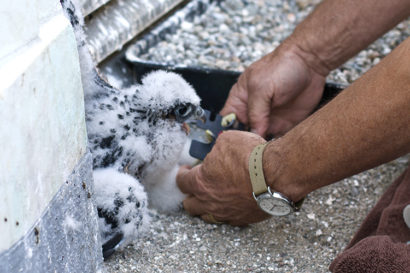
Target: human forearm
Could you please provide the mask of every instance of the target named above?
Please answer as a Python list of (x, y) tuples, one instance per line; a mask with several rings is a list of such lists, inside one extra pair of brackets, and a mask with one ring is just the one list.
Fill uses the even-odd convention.
[[(298, 201), (311, 191), (392, 159), (410, 151), (410, 37), (374, 68), (321, 109), (299, 124), (282, 137), (268, 144), (263, 155), (263, 168), (266, 182), (275, 191), (280, 192), (294, 201)], [(234, 225), (243, 225), (260, 221), (269, 217), (257, 205), (253, 197), (249, 171), (249, 159), (253, 148), (266, 141), (257, 135), (246, 132), (231, 130), (219, 135), (212, 150), (201, 164), (191, 169), (181, 168), (177, 178), (178, 185), (181, 191), (191, 196), (184, 201), (184, 208), (192, 215), (199, 215), (206, 221), (214, 223), (218, 221)]]
[(295, 29), (294, 33), (277, 48), (247, 68), (232, 88), (221, 114), (225, 115), (234, 112), (240, 121), (247, 124), (254, 132), (262, 136), (269, 134), (282, 135), (308, 116), (317, 105), (322, 94), (325, 78), (331, 70), (339, 66), (385, 32), (410, 14), (410, 0), (363, 0), (359, 1), (349, 0), (326, 0)]
[(363, 0), (359, 1), (351, 0), (325, 0), (297, 27), (292, 35), (285, 41), (284, 45), (296, 46), (297, 53), (301, 55), (318, 73), (325, 75), (331, 70), (336, 68), (345, 62), (367, 46), (376, 39), (410, 15), (410, 1), (406, 0), (393, 0), (389, 1), (381, 0)]
[[(410, 40), (406, 42), (363, 77), (328, 104), (307, 119), (300, 123), (316, 106), (321, 96), (326, 75), (331, 69), (335, 68), (405, 17), (409, 10), (410, 2), (400, 1), (371, 0), (355, 1), (327, 0), (309, 17), (294, 32), (280, 47), (248, 67), (233, 87), (222, 112), (223, 116), (234, 111), (240, 121), (246, 123), (261, 136), (271, 132), (277, 136), (289, 131), (282, 137), (268, 144), (263, 155), (263, 167), (266, 180), (273, 190), (281, 192), (295, 202), (311, 191), (392, 159), (410, 150)], [(258, 135), (240, 131), (229, 131), (219, 135), (212, 150), (201, 164), (191, 169), (181, 168), (176, 181), (180, 189), (190, 196), (184, 202), (185, 209), (192, 215), (197, 215), (210, 222), (220, 221), (234, 225), (242, 225), (260, 221), (268, 217), (257, 205), (253, 197), (249, 171), (249, 158), (253, 149), (266, 141)]]
[(386, 162), (410, 151), (410, 39), (407, 39), (378, 65), (353, 84), (325, 106), (285, 135), (267, 146), (264, 155), (264, 169), (267, 182), (276, 190), (282, 192), (295, 201), (314, 190), (359, 172)]

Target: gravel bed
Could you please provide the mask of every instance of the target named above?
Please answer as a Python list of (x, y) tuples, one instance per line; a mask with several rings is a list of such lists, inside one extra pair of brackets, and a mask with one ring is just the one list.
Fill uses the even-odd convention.
[[(391, 182), (402, 173), (408, 164), (409, 155), (318, 190), (309, 195), (301, 211), (287, 217), (275, 218), (243, 228), (207, 224), (182, 212), (175, 215), (165, 215), (153, 213), (152, 229), (139, 241), (112, 256), (105, 264), (107, 272), (328, 272), (328, 265), (346, 245), (368, 212)], [(318, 0), (277, 1), (273, 0), (225, 0), (218, 5), (213, 3), (204, 14), (190, 22), (184, 22), (175, 34), (166, 35), (166, 39), (150, 49), (147, 53), (134, 57), (139, 59), (180, 65), (201, 66), (242, 71), (248, 65), (275, 48), (312, 9)], [(378, 62), (398, 44), (410, 35), (410, 20), (406, 20), (340, 68), (332, 72), (328, 79), (340, 83), (349, 84)]]
[[(132, 58), (176, 65), (197, 66), (242, 71), (253, 62), (275, 49), (285, 38), (291, 34), (296, 25), (306, 17), (313, 9), (318, 0), (294, 0), (290, 1), (278, 0), (224, 0), (219, 5), (214, 2), (202, 16), (195, 17), (192, 22), (187, 21), (183, 22), (175, 34), (164, 35), (165, 39), (149, 49), (146, 53), (140, 55), (138, 49), (131, 46), (128, 51), (128, 55)], [(328, 79), (342, 84), (349, 84), (377, 63), (404, 39), (410, 36), (410, 20), (406, 20), (372, 44), (338, 69), (331, 72)]]
[(347, 244), (368, 212), (386, 188), (408, 165), (408, 158), (403, 158), (343, 180), (338, 183), (318, 190), (310, 194), (301, 211), (287, 217), (275, 218), (243, 228), (206, 224), (198, 218), (190, 217), (184, 212), (174, 215), (155, 214), (151, 230), (138, 242), (113, 255), (105, 264), (107, 272), (272, 272), (328, 272), (328, 266), (335, 257)]

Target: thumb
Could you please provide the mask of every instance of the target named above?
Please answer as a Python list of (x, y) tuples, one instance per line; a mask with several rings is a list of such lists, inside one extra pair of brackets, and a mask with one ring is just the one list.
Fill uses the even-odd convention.
[(228, 97), (226, 101), (224, 106), (220, 112), (221, 115), (224, 116), (231, 113), (235, 113), (239, 121), (245, 124), (249, 123), (248, 122), (247, 99), (247, 94), (246, 90), (243, 89), (240, 83), (240, 81), (237, 82), (231, 89)]
[(269, 127), (269, 120), (271, 108), (271, 100), (268, 96), (264, 96), (260, 93), (250, 96), (249, 95), (248, 104), (248, 112), (249, 124), (252, 132), (257, 134), (263, 137), (265, 137), (267, 131)]
[(192, 168), (191, 167), (186, 165), (182, 165), (179, 169), (176, 177), (176, 181), (177, 185), (181, 191), (182, 192), (186, 194), (195, 194), (197, 186), (196, 173), (199, 168), (200, 164)]
[(235, 103), (231, 102), (236, 100), (231, 96), (229, 96), (222, 109), (221, 109), (219, 114), (222, 116), (229, 115), (227, 114), (233, 113), (237, 113), (238, 111), (237, 107), (235, 107)]

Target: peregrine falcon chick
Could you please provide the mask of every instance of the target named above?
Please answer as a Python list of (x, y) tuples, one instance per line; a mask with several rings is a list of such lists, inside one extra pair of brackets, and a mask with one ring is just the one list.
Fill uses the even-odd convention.
[(126, 174), (121, 173), (114, 169), (106, 168), (108, 169), (98, 169), (93, 172), (94, 182), (94, 199), (97, 205), (99, 227), (101, 238), (103, 242), (103, 254), (105, 258), (109, 256), (118, 248), (126, 245), (131, 242), (147, 229), (150, 219), (149, 215), (144, 211), (147, 205), (147, 197), (142, 185), (136, 183), (135, 179)]
[(191, 86), (181, 77), (174, 73), (162, 71), (155, 71), (144, 77), (141, 84), (122, 90), (112, 88), (101, 94), (97, 94), (92, 100), (86, 100), (86, 118), (89, 141), (93, 157), (94, 168), (113, 168), (126, 173), (137, 179), (144, 185), (148, 195), (149, 204), (154, 208), (164, 212), (171, 212), (178, 209), (184, 196), (177, 187), (175, 180), (182, 152), (190, 142), (184, 123), (188, 119), (197, 117), (202, 114), (202, 110), (199, 106), (200, 100)]
[(191, 86), (177, 74), (163, 71), (152, 72), (144, 77), (141, 83), (126, 89), (115, 88), (100, 77), (89, 53), (85, 36), (83, 32), (83, 18), (76, 0), (60, 0), (64, 10), (72, 25), (77, 39), (85, 101), (86, 122), (90, 148), (93, 155), (94, 181), (95, 190), (94, 199), (98, 211), (100, 232), (103, 246), (103, 257), (108, 257), (115, 250), (138, 238), (143, 231), (147, 229), (150, 219), (148, 205), (164, 212), (172, 212), (179, 208), (184, 197), (176, 185), (175, 179), (181, 157), (187, 158), (181, 151), (187, 152), (190, 142), (183, 123), (188, 119), (202, 116), (202, 110), (199, 106), (200, 100)]
[[(202, 116), (202, 110), (199, 106), (200, 100), (190, 85), (177, 74), (163, 71), (157, 71), (149, 74), (143, 78), (141, 85), (137, 85), (127, 89), (121, 90), (105, 85), (101, 93), (96, 93), (92, 98), (85, 101), (87, 130), (91, 151), (93, 155), (94, 181), (98, 214), (100, 218), (100, 231), (103, 242), (104, 256), (108, 256), (118, 245), (124, 245), (138, 237), (140, 231), (143, 231), (149, 218), (147, 211), (147, 201), (151, 206), (162, 212), (174, 212), (180, 208), (185, 195), (181, 193), (176, 184), (176, 176), (181, 158), (187, 158), (186, 154), (182, 154), (189, 145), (190, 140), (185, 130), (184, 121), (188, 119)], [(144, 192), (144, 188), (148, 195), (148, 199)]]

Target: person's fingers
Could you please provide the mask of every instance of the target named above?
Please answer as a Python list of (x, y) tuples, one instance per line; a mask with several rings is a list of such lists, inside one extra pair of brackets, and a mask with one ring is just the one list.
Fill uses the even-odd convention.
[(202, 220), (203, 220), (208, 223), (215, 224), (223, 224), (224, 222), (217, 219), (214, 215), (210, 214), (204, 214), (202, 215), (201, 216)]
[(246, 221), (230, 221), (228, 224), (232, 226), (244, 227), (248, 225), (249, 223), (244, 222)]
[(245, 124), (249, 123), (248, 122), (247, 107), (247, 91), (243, 89), (242, 85), (240, 81), (237, 82), (232, 88), (226, 101), (224, 106), (220, 112), (220, 115), (224, 116), (233, 113), (235, 113), (239, 121)]
[(263, 137), (264, 137), (266, 133), (269, 126), (269, 120), (271, 108), (271, 99), (267, 96), (263, 96), (259, 94), (258, 95), (250, 96), (248, 99), (248, 108), (249, 124), (251, 128), (251, 132), (255, 133)]
[[(241, 108), (240, 105), (243, 104), (240, 99), (236, 96), (234, 91), (231, 91), (226, 101), (224, 106), (220, 112), (220, 115), (224, 116), (229, 114), (232, 113), (236, 113), (238, 112), (238, 108)], [(233, 88), (235, 88), (234, 86)]]
[(234, 101), (239, 99), (230, 93), (223, 107), (220, 112), (220, 115), (224, 116), (237, 111), (236, 107), (234, 105), (238, 103), (239, 102), (234, 103), (236, 102)]
[(201, 165), (198, 165), (192, 168), (184, 165), (179, 168), (176, 178), (177, 185), (182, 192), (186, 194), (194, 194), (195, 192), (197, 180), (196, 182), (196, 173), (199, 169)]
[(206, 211), (204, 207), (204, 204), (195, 197), (193, 196), (189, 196), (191, 197), (187, 197), (183, 202), (184, 209), (191, 215), (193, 216), (197, 216), (201, 215), (206, 214)]

